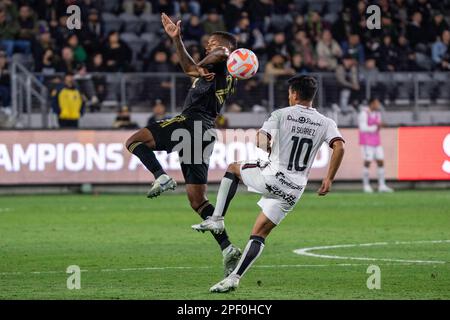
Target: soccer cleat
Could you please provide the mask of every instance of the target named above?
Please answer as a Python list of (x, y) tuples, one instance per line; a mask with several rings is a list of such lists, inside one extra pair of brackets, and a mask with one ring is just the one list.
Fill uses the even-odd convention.
[(390, 193), (394, 192), (394, 190), (390, 188), (386, 185), (381, 185), (380, 187), (379, 185), (378, 192), (383, 193)]
[(364, 185), (363, 190), (365, 193), (373, 193), (373, 190), (371, 186), (369, 185)]
[(154, 181), (147, 195), (148, 198), (153, 198), (158, 196), (162, 193), (168, 190), (173, 190), (176, 188), (177, 184), (175, 180), (174, 180), (166, 174), (163, 174)]
[(208, 218), (203, 221), (199, 224), (192, 225), (192, 229), (199, 231), (205, 232), (206, 231), (210, 231), (216, 234), (219, 234), (223, 232), (225, 228), (224, 223), (224, 219), (223, 217), (219, 217), (209, 216)]
[(242, 254), (240, 249), (231, 244), (227, 248), (223, 250), (222, 254), (223, 254), (224, 276), (224, 277), (228, 277), (234, 270), (238, 264)]
[(234, 274), (232, 274), (210, 288), (210, 292), (215, 293), (224, 293), (235, 290), (238, 286), (239, 285), (240, 277)]

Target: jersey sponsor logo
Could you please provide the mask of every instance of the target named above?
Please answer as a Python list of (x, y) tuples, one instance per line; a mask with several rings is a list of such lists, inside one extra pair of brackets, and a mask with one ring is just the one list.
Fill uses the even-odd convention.
[(323, 125), (319, 122), (316, 122), (311, 119), (307, 117), (301, 116), (297, 118), (294, 117), (290, 115), (288, 115), (287, 118), (288, 121), (293, 121), (302, 124), (307, 124), (315, 126), (321, 126)]
[(286, 193), (278, 187), (273, 185), (270, 185), (266, 183), (266, 190), (270, 193), (279, 197), (286, 201), (289, 205), (294, 206), (296, 202), (296, 197), (292, 195), (290, 195)]
[(279, 180), (281, 184), (288, 187), (292, 189), (301, 191), (303, 188), (303, 186), (301, 186), (287, 180), (285, 174), (281, 172), (277, 172), (275, 175), (275, 177)]

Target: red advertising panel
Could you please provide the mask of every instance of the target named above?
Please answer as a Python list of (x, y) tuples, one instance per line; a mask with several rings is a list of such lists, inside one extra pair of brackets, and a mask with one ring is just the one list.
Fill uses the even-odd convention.
[(450, 127), (403, 127), (399, 129), (399, 141), (398, 156), (399, 160), (398, 175), (398, 180), (450, 180)]

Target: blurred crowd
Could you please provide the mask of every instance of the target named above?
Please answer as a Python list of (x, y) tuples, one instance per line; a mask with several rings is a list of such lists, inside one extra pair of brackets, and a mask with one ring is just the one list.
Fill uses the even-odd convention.
[[(142, 17), (166, 13), (176, 19), (182, 19), (183, 37), (189, 51), (195, 60), (201, 59), (204, 52), (203, 47), (209, 33), (224, 29), (236, 35), (240, 46), (252, 49), (260, 59), (261, 78), (245, 82), (242, 89), (249, 94), (262, 83), (267, 83), (271, 77), (285, 77), (298, 73), (325, 71), (334, 73), (337, 81), (342, 89), (339, 96), (339, 105), (344, 106), (357, 97), (361, 90), (357, 75), (362, 71), (450, 71), (450, 43), (449, 18), (450, 0), (398, 0), (360, 1), (338, 0), (320, 1), (320, 6), (311, 1), (277, 0), (103, 0), (0, 0), (0, 91), (2, 106), (9, 105), (7, 65), (14, 53), (19, 53), (30, 58), (33, 71), (48, 75), (59, 73), (73, 73), (80, 78), (92, 72), (180, 72), (178, 58), (170, 41), (159, 28), (154, 29), (156, 37), (137, 49), (123, 36), (124, 26), (115, 29), (105, 25), (104, 16), (107, 6), (108, 14)], [(94, 107), (105, 98), (105, 82), (103, 77), (94, 77), (86, 85), (89, 99)], [(66, 25), (68, 16), (65, 9), (72, 4), (81, 6), (82, 29), (78, 30), (69, 30)], [(381, 29), (369, 30), (366, 24), (366, 9), (369, 4), (377, 4), (381, 9)], [(169, 90), (171, 83), (165, 80), (159, 84), (162, 90)], [(143, 26), (136, 34), (149, 32)]]

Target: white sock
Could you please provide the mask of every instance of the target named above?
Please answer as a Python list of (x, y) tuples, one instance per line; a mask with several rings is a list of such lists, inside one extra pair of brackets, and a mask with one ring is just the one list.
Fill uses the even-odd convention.
[(384, 167), (378, 167), (378, 171), (377, 169), (378, 175), (378, 180), (379, 186), (383, 186), (387, 185), (385, 183), (385, 172)]
[(233, 174), (227, 171), (221, 182), (218, 192), (215, 209), (212, 217), (221, 217), (225, 215), (228, 208), (230, 202), (234, 196), (236, 192), (239, 181), (237, 177)]
[(369, 186), (370, 184), (369, 172), (369, 168), (365, 167), (363, 167), (363, 185), (365, 186)]

